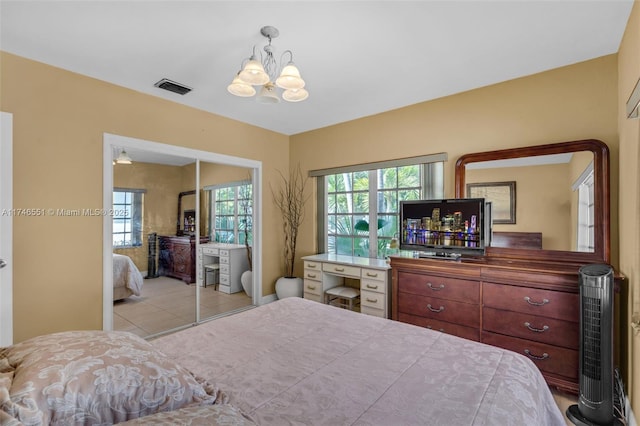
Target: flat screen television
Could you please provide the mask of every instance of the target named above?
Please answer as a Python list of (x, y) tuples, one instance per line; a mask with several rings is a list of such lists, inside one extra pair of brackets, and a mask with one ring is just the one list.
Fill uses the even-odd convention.
[(490, 209), (484, 198), (464, 199), (422, 200), (401, 201), (399, 210), (400, 218), (400, 249), (415, 251), (418, 256), (425, 257), (459, 258), (463, 256), (483, 256), (491, 234)]

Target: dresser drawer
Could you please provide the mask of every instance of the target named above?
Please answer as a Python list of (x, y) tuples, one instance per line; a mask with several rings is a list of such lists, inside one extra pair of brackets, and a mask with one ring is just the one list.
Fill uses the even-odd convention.
[(423, 327), (475, 341), (479, 341), (479, 328), (473, 328), (437, 320), (409, 314), (399, 313), (399, 321)]
[(464, 280), (452, 278), (402, 272), (398, 272), (398, 291), (408, 293), (458, 301), (469, 303), (479, 303), (480, 299), (480, 283), (477, 281)]
[(379, 293), (384, 294), (386, 293), (386, 283), (379, 281), (374, 281), (366, 279), (362, 279), (360, 282), (361, 286), (360, 285), (361, 291), (366, 291)]
[(572, 293), (515, 286), (489, 283), (484, 282), (483, 285), (483, 305), (488, 307), (525, 313), (551, 318), (559, 319), (574, 322), (579, 322), (579, 295), (576, 293)]
[(317, 281), (309, 280), (305, 279), (304, 282), (304, 291), (305, 299), (307, 294), (314, 294), (320, 296), (318, 297), (322, 297), (323, 293), (322, 288), (322, 283)]
[(398, 312), (431, 318), (472, 327), (479, 327), (479, 323), (480, 309), (479, 305), (460, 302), (432, 297), (427, 297), (414, 294), (402, 292), (398, 294)]
[(361, 290), (360, 298), (360, 302), (361, 306), (366, 306), (379, 309), (384, 309), (385, 305), (385, 295), (380, 293), (373, 292), (365, 290)]
[(358, 267), (354, 267), (337, 264), (329, 263), (324, 263), (322, 266), (323, 270), (331, 273), (338, 274), (342, 276), (347, 276), (356, 278), (360, 278), (360, 273), (361, 269)]
[(375, 280), (383, 282), (386, 280), (387, 272), (383, 270), (371, 269), (367, 269), (363, 268), (361, 271), (361, 279), (371, 280)]
[(505, 336), (482, 331), (482, 342), (491, 345), (505, 348), (524, 355), (530, 358), (538, 367), (543, 372), (560, 375), (574, 380), (578, 380), (578, 351), (517, 338)]
[(483, 330), (512, 336), (568, 348), (578, 350), (579, 346), (579, 324), (577, 323), (527, 314), (507, 311), (484, 307), (483, 310)]
[(213, 255), (217, 256), (219, 254), (219, 250), (220, 249), (216, 248), (203, 247), (201, 250), (204, 255)]
[(322, 281), (322, 272), (319, 270), (317, 270), (305, 268), (304, 273), (304, 279), (305, 281), (309, 280), (318, 281), (318, 282)]

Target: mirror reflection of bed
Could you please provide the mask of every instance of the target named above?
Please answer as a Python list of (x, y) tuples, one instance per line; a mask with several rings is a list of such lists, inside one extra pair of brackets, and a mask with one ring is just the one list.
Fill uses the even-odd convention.
[[(200, 306), (196, 305), (197, 272), (189, 273), (189, 268), (195, 268), (194, 254), (168, 253), (175, 271), (183, 271), (185, 274), (173, 274), (161, 267), (161, 241), (166, 238), (176, 241), (196, 239), (195, 212), (198, 211), (200, 220), (199, 226), (201, 243), (216, 237), (211, 224), (211, 198), (203, 188), (222, 184), (226, 181), (235, 181), (250, 178), (249, 169), (200, 162), (200, 207), (196, 203), (195, 188), (196, 182), (196, 168), (194, 159), (156, 154), (153, 161), (141, 161), (140, 153), (128, 148), (127, 153), (133, 158), (131, 165), (115, 164), (113, 173), (114, 191), (136, 191), (143, 194), (140, 204), (131, 203), (130, 228), (141, 227), (141, 239), (137, 242), (134, 238), (123, 243), (114, 236), (114, 284), (113, 329), (132, 332), (142, 337), (147, 337), (196, 323), (196, 308), (199, 308), (200, 319), (212, 317), (252, 305), (252, 300), (243, 290), (229, 295), (222, 292), (213, 283), (214, 276), (207, 274), (207, 286), (200, 284)], [(157, 236), (152, 263), (150, 238), (154, 233)], [(137, 207), (141, 212), (138, 217), (134, 214)]]

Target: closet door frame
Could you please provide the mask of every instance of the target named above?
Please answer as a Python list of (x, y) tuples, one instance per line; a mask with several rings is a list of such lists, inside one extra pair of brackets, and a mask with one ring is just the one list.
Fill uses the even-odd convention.
[[(103, 133), (103, 211), (108, 211), (112, 208), (113, 196), (113, 157), (114, 149), (120, 148), (142, 150), (183, 157), (193, 158), (196, 162), (196, 187), (200, 188), (200, 162), (215, 163), (251, 169), (253, 192), (253, 222), (254, 228), (252, 253), (253, 257), (253, 284), (252, 301), (254, 305), (260, 305), (267, 302), (262, 296), (262, 168), (262, 162), (254, 160), (156, 142), (112, 134)], [(112, 218), (106, 214), (103, 218), (103, 330), (113, 330), (113, 263)], [(196, 291), (196, 304), (195, 308), (197, 321), (208, 320), (199, 318), (199, 291)], [(196, 203), (199, 203), (199, 191), (196, 191)], [(197, 232), (199, 233), (199, 220), (196, 220)]]

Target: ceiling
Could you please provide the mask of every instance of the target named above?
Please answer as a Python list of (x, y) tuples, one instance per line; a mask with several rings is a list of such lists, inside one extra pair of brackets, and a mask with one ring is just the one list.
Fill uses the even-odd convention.
[[(136, 1), (0, 1), (0, 46), (1, 50), (287, 135), (291, 135), (331, 125), (617, 52), (634, 0), (444, 1)], [(311, 95), (301, 103), (258, 104), (254, 98), (238, 98), (225, 90), (256, 43), (260, 50), (267, 40), (259, 32), (264, 25), (276, 26), (281, 34), (273, 40), (277, 60), (284, 50), (291, 49)], [(154, 83), (165, 77), (194, 89), (183, 96), (154, 87)]]

